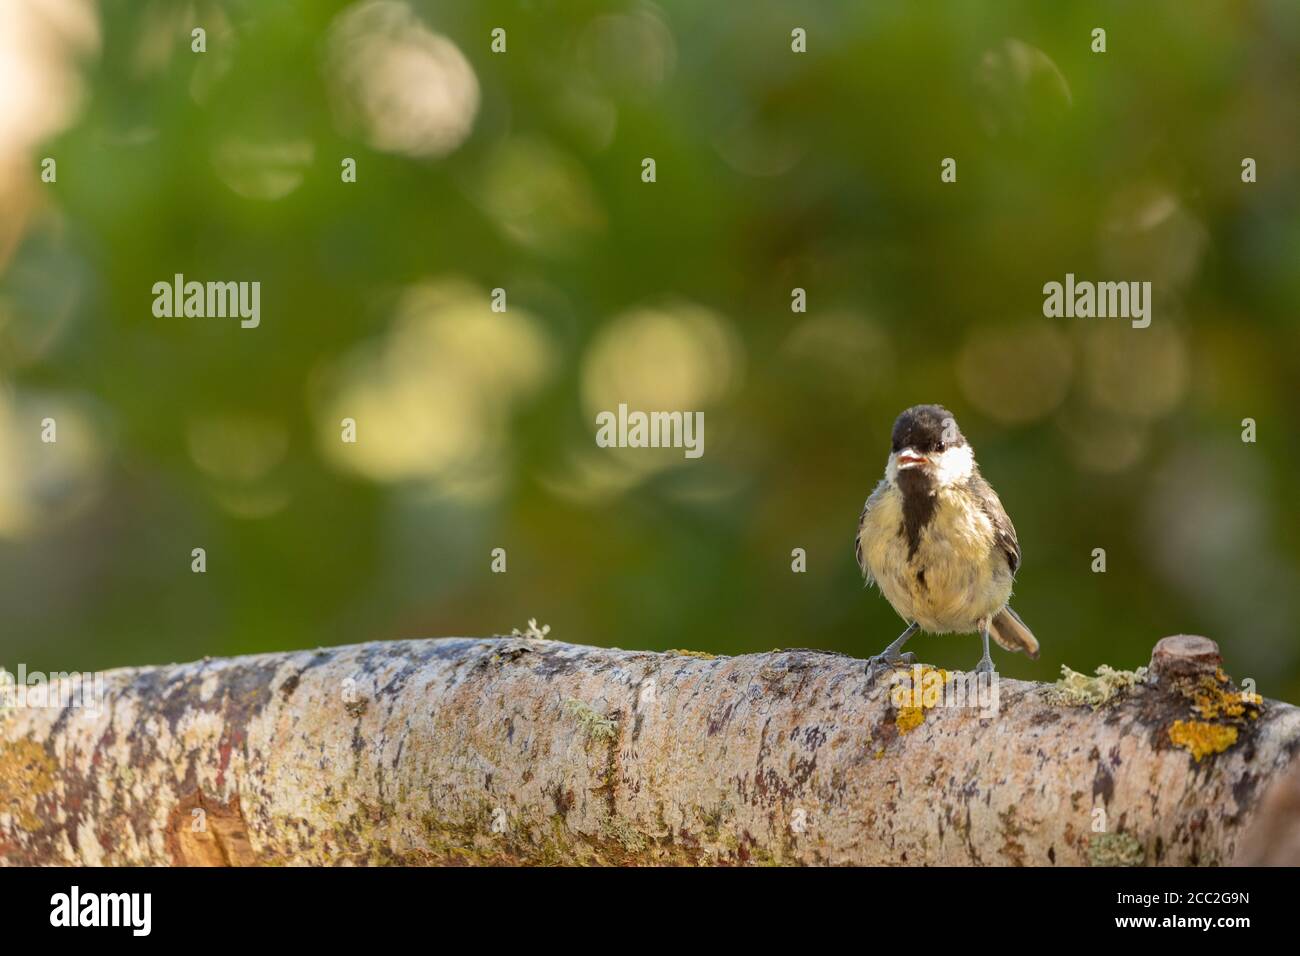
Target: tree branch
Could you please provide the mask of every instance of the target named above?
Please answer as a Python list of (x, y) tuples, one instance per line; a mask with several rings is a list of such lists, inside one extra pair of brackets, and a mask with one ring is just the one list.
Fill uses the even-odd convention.
[[(1300, 710), (1284, 703), (1254, 704), (1221, 675), (1215, 645), (1201, 637), (1165, 638), (1146, 674), (1099, 682), (1064, 698), (1051, 686), (1001, 679), (995, 717), (953, 700), (960, 676), (918, 669), (920, 697), (905, 698), (908, 679), (866, 678), (861, 660), (803, 649), (727, 658), (621, 651), (514, 637), (403, 641), (108, 672), (102, 709), (21, 706), (7, 709), (0, 730), (0, 860), (10, 864), (418, 864), (599, 863), (1214, 864), (1232, 862), (1270, 781), (1298, 763)], [(1071, 703), (1099, 690), (1106, 704)], [(1296, 833), (1296, 812), (1280, 825)], [(1265, 840), (1255, 862), (1279, 842)]]

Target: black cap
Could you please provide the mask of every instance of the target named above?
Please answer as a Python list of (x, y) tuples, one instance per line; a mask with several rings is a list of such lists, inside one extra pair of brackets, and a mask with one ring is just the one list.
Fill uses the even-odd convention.
[(896, 452), (909, 447), (921, 452), (932, 452), (941, 451), (948, 447), (966, 445), (966, 439), (961, 433), (951, 412), (939, 405), (924, 404), (914, 406), (901, 413), (894, 423), (892, 434), (892, 450)]

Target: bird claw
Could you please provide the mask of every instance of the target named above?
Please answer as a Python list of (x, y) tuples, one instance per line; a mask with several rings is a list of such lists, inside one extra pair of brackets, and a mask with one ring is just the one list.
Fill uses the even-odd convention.
[(980, 674), (991, 674), (996, 673), (994, 665), (990, 657), (983, 657), (973, 670), (973, 673)]
[(865, 670), (868, 678), (874, 679), (877, 675), (887, 669), (895, 669), (901, 667), (910, 667), (914, 665), (916, 660), (914, 652), (905, 652), (889, 657), (882, 655), (876, 655), (868, 659)]

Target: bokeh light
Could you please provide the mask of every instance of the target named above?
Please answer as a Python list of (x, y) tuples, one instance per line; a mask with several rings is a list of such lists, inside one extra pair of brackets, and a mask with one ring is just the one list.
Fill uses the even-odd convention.
[[(384, 338), (361, 345), (340, 360), (337, 367), (325, 373), (324, 395), (317, 405), (318, 440), (323, 453), (336, 465), (380, 482), (434, 481), (447, 493), (476, 499), (500, 489), (506, 476), (509, 416), (516, 405), (539, 390), (553, 370), (552, 346), (535, 318), (522, 308), (499, 313), (489, 310), (487, 292), (457, 280), (427, 281), (403, 291)], [(354, 444), (341, 441), (343, 419), (358, 422), (358, 438)]]
[(359, 131), (374, 149), (415, 157), (439, 157), (457, 148), (471, 132), (479, 104), (479, 83), (471, 66), (454, 42), (422, 25), (411, 7), (396, 0), (375, 0), (348, 8), (332, 26), (325, 67), (334, 92), (334, 104), (344, 127)]
[[(893, 417), (916, 401), (949, 404), (1016, 524), (1025, 554), (1014, 600), (1043, 643), (1042, 659), (998, 658), (1008, 677), (1052, 679), (1061, 667), (1138, 666), (1166, 633), (1205, 632), (1267, 696), (1300, 699), (1300, 524), (1292, 478), (1300, 468), (1295, 382), (1300, 381), (1300, 127), (1292, 121), (1300, 47), (1294, 4), (1197, 6), (1166, 0), (1109, 8), (1107, 53), (1090, 51), (1091, 22), (1015, 0), (989, 11), (962, 3), (727, 6), (686, 1), (496, 7), (471, 0), (362, 0), (332, 4), (0, 0), (0, 601), (10, 612), (0, 663), (80, 669), (413, 636), (504, 633), (534, 617), (572, 642), (738, 653), (791, 645), (872, 654), (898, 633), (895, 613), (861, 582), (851, 546), (861, 504), (882, 474)], [(259, 281), (262, 323), (152, 316), (151, 287), (180, 273), (196, 281)], [(597, 446), (595, 415), (619, 408), (704, 413), (704, 453)], [(1043, 287), (1070, 274), (1082, 281), (1151, 282), (1151, 322), (1044, 316)], [(975, 663), (977, 639), (918, 639), (922, 659), (953, 668)], [(807, 53), (790, 51), (792, 27), (807, 28)], [(1091, 572), (1093, 549), (1107, 550), (1109, 571)], [(206, 574), (190, 571), (194, 547), (208, 553)], [(496, 548), (510, 554), (507, 574), (490, 569)], [(807, 550), (807, 573), (790, 570), (795, 547)], [(1257, 160), (1258, 182), (1241, 181), (1244, 158)], [(508, 53), (491, 48), (495, 28), (508, 30)], [(58, 442), (41, 441), (45, 418), (57, 420)], [(956, 182), (940, 180), (943, 159), (956, 160)], [(191, 50), (191, 30), (203, 27), (207, 51)]]

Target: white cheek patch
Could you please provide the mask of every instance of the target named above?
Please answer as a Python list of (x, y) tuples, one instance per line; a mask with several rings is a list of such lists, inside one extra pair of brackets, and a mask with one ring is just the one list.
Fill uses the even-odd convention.
[(885, 474), (885, 479), (893, 485), (896, 481), (898, 472), (897, 455), (896, 453), (891, 452), (887, 462)]
[(949, 447), (937, 457), (936, 466), (936, 478), (940, 484), (945, 485), (963, 481), (972, 475), (974, 465), (973, 450), (969, 444), (959, 446)]

